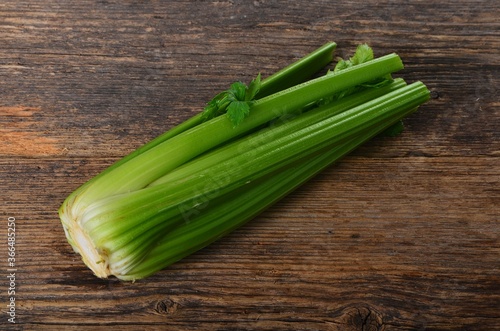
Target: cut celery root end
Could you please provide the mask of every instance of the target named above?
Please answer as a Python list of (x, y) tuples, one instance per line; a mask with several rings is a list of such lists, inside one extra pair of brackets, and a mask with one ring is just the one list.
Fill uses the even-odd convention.
[(75, 252), (79, 253), (83, 261), (93, 272), (98, 278), (108, 278), (112, 273), (110, 269), (108, 258), (106, 254), (95, 247), (94, 243), (78, 221), (73, 219), (67, 213), (62, 213), (60, 216), (63, 221), (65, 233), (69, 243), (71, 244)]

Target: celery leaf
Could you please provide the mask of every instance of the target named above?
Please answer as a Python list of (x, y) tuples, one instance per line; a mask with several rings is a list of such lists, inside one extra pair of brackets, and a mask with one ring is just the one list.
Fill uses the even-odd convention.
[(233, 101), (228, 105), (227, 110), (227, 115), (234, 127), (238, 126), (248, 115), (250, 110), (250, 106), (248, 102), (242, 101)]
[(261, 86), (261, 77), (259, 72), (257, 77), (251, 81), (248, 87), (243, 82), (236, 82), (232, 84), (229, 89), (220, 93), (211, 100), (207, 104), (203, 111), (202, 116), (203, 121), (207, 121), (220, 115), (226, 113), (229, 119), (232, 123), (234, 127), (238, 126), (248, 115), (250, 111), (250, 107), (256, 95), (259, 91)]
[(247, 88), (245, 84), (241, 82), (236, 82), (234, 83), (233, 83), (228, 91), (228, 95), (230, 96), (232, 102), (233, 101), (244, 101), (245, 97), (246, 90)]
[(374, 54), (372, 49), (366, 44), (360, 44), (362, 45), (358, 45), (358, 46), (355, 53), (353, 57), (351, 57), (349, 61), (354, 65), (355, 65), (367, 62), (374, 59)]

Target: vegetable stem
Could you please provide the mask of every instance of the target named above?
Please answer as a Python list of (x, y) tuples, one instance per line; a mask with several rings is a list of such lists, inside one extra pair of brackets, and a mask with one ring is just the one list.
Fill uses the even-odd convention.
[(207, 104), (203, 113), (194, 116), (134, 151), (74, 191), (62, 204), (59, 213), (68, 241), (97, 276), (103, 278), (113, 275), (123, 280), (134, 280), (146, 277), (201, 248), (240, 226), (329, 165), (335, 162), (361, 144), (382, 132), (398, 132), (396, 124), (429, 99), (429, 91), (421, 81), (409, 85), (401, 78), (393, 79), (391, 74), (403, 68), (402, 60), (395, 53), (374, 59), (371, 47), (362, 44), (349, 60), (339, 62), (335, 69), (318, 78), (307, 80), (331, 61), (335, 43), (328, 43), (261, 82), (260, 74), (247, 86), (240, 82), (233, 83), (229, 90), (221, 92)]

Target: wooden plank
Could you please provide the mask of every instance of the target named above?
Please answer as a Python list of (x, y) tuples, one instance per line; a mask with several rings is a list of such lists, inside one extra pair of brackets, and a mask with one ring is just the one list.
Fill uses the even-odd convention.
[[(339, 3), (318, 0), (289, 2), (267, 1), (112, 1), (84, 0), (76, 2), (4, 0), (0, 5), (0, 195), (2, 220), (16, 217), (16, 325), (9, 324), (6, 307), (0, 325), (1, 330), (103, 330), (113, 326), (122, 330), (156, 330), (160, 328), (193, 330), (500, 330), (500, 255), (499, 232), (499, 113), (498, 94), (499, 4), (495, 1), (445, 1), (438, 5), (429, 1), (350, 1)], [(368, 42), (379, 55), (394, 51), (401, 55), (407, 67), (398, 75), (410, 81), (421, 80), (432, 90), (433, 99), (405, 121), (408, 129), (397, 138), (376, 138), (231, 235), (147, 279), (131, 283), (96, 279), (67, 244), (56, 211), (68, 193), (122, 156), (200, 110), (214, 94), (236, 80), (248, 81), (259, 71), (266, 76), (329, 40), (338, 42), (338, 55), (348, 56), (359, 42)], [(9, 299), (3, 288), (2, 304)], [(0, 231), (6, 238), (6, 225)]]
[[(273, 327), (285, 329), (290, 325), (285, 320), (293, 320), (322, 330), (322, 323), (353, 323), (370, 312), (378, 315), (376, 321), (399, 328), (418, 319), (420, 312), (442, 310), (419, 318), (432, 326), (447, 317), (464, 326), (477, 317), (463, 315), (470, 307), (481, 308), (483, 318), (495, 318), (496, 310), (489, 304), (496, 300), (498, 273), (498, 232), (495, 200), (498, 196), (498, 178), (494, 178), (496, 159), (466, 160), (459, 168), (453, 158), (406, 158), (404, 165), (397, 160), (368, 159), (353, 157), (326, 172), (245, 227), (201, 252), (146, 280), (131, 284), (96, 279), (69, 250), (55, 215), (47, 215), (42, 201), (34, 200), (20, 192), (16, 201), (7, 201), (11, 215), (30, 203), (32, 207), (31, 217), (19, 229), (19, 268), (24, 271), (20, 276), (22, 308), (36, 323), (84, 323), (133, 324), (140, 319), (145, 325), (164, 322), (165, 314), (170, 322), (189, 329), (199, 313), (211, 315), (210, 321), (200, 321), (214, 329), (237, 323), (252, 325), (252, 319), (262, 314)], [(59, 189), (51, 194), (49, 209), (54, 210), (68, 177), (63, 174), (75, 171), (73, 167), (56, 171), (49, 167), (38, 170), (39, 181), (30, 184), (35, 193), (48, 185)], [(19, 183), (31, 181), (33, 164), (28, 160), (17, 164)], [(376, 168), (383, 166), (389, 175), (373, 180), (380, 173)], [(39, 250), (33, 251), (32, 244), (37, 242)], [(428, 174), (432, 167), (434, 176), (432, 181)], [(177, 310), (174, 317), (167, 310)]]

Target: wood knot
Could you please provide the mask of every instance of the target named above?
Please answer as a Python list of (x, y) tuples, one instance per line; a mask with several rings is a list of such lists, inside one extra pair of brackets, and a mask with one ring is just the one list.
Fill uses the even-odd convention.
[(374, 309), (374, 308), (367, 305), (352, 305), (354, 306), (345, 307), (338, 312), (338, 323), (342, 325), (344, 330), (369, 331), (382, 331), (385, 329), (383, 321), (381, 314)]
[(175, 301), (170, 299), (171, 298), (166, 298), (168, 299), (158, 301), (155, 307), (155, 312), (161, 315), (171, 315), (176, 313), (180, 305), (176, 302)]
[(439, 99), (440, 97), (440, 95), (438, 91), (431, 91), (430, 94), (430, 98), (433, 99)]

